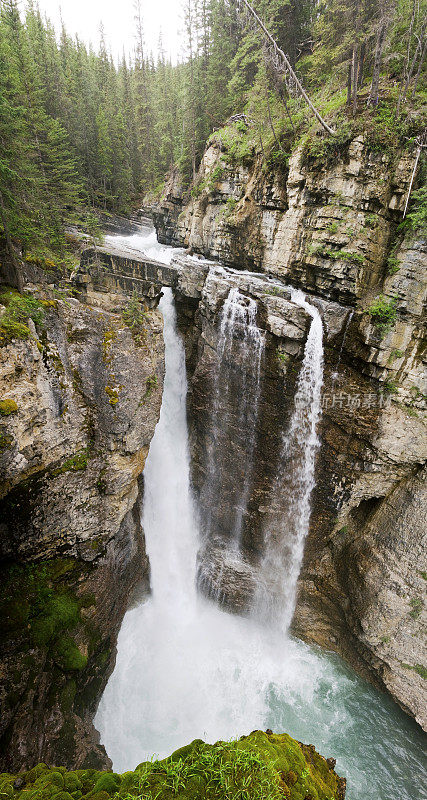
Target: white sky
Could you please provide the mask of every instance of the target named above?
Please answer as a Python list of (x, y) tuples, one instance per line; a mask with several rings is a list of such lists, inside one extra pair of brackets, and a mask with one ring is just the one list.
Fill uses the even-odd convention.
[[(78, 34), (79, 38), (87, 43), (92, 42), (96, 50), (99, 43), (99, 27), (102, 19), (106, 41), (115, 59), (121, 56), (124, 47), (126, 54), (134, 52), (134, 0), (58, 0), (38, 0), (41, 12), (47, 15), (59, 31), (61, 13), (67, 30), (70, 35)], [(156, 57), (158, 49), (159, 34), (162, 33), (163, 47), (167, 55), (171, 55), (175, 62), (180, 55), (182, 48), (182, 16), (181, 12), (182, 0), (142, 0), (141, 4), (143, 13), (147, 54), (152, 51)]]

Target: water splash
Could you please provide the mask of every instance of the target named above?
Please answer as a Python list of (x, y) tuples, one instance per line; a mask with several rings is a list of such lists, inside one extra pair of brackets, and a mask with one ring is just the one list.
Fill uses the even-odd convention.
[(305, 540), (308, 532), (311, 509), (311, 496), (315, 483), (315, 458), (319, 443), (317, 427), (321, 411), (321, 391), (323, 380), (323, 327), (320, 315), (316, 308), (308, 303), (300, 290), (291, 289), (291, 300), (306, 311), (312, 320), (305, 348), (303, 362), (298, 379), (291, 419), (283, 438), (278, 474), (271, 495), (272, 512), (268, 517), (265, 533), (265, 551), (260, 570), (260, 579), (254, 603), (254, 613), (269, 620), (284, 631), (288, 630), (295, 608), (297, 582), (302, 563)]

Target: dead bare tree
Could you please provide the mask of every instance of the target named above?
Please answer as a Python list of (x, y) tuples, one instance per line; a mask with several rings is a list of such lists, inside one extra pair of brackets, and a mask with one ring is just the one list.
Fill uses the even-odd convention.
[(335, 131), (328, 125), (312, 102), (301, 83), (290, 63), (288, 58), (270, 33), (261, 19), (247, 0), (235, 0), (238, 12), (243, 7), (255, 22), (272, 49), (273, 56), (276, 60), (281, 62), (288, 78), (310, 108), (313, 113), (322, 126), (329, 134), (334, 135)]
[(403, 219), (405, 219), (409, 203), (414, 181), (418, 167), (419, 162), (422, 150), (427, 148), (427, 128), (416, 140), (417, 146), (418, 144), (415, 160), (414, 167), (412, 173), (407, 195), (404, 210)]
[[(407, 48), (400, 86), (399, 96), (396, 109), (396, 117), (399, 117), (401, 106), (406, 98), (411, 81), (415, 77), (413, 93), (414, 95), (418, 79), (425, 57), (427, 49), (427, 15), (417, 22), (418, 8), (417, 0), (413, 0), (413, 9), (408, 34)], [(413, 37), (416, 41), (416, 46), (411, 60), (411, 52)]]

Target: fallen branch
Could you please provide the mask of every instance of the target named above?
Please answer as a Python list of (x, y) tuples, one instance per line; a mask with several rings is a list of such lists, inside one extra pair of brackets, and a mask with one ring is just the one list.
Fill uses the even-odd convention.
[(413, 185), (419, 161), (421, 154), (423, 148), (427, 147), (427, 130), (416, 140), (418, 143), (418, 147), (414, 166), (408, 190), (405, 206), (404, 210), (403, 219), (405, 219), (409, 203)]

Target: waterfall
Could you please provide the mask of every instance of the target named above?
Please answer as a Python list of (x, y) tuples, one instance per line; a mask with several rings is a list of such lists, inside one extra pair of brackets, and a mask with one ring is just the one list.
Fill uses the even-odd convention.
[(277, 477), (271, 495), (271, 506), (273, 510), (269, 515), (265, 532), (265, 552), (261, 567), (261, 575), (253, 611), (287, 631), (291, 622), (295, 607), (297, 581), (301, 567), (305, 540), (309, 529), (311, 496), (314, 485), (315, 457), (319, 442), (316, 431), (321, 411), (321, 391), (323, 380), (323, 327), (320, 315), (316, 308), (307, 302), (303, 293), (291, 288), (291, 300), (306, 311), (312, 319), (297, 384), (292, 415), (287, 429), (284, 433)]
[[(221, 492), (223, 471), (229, 468), (228, 453), (230, 445), (242, 455), (240, 471), (235, 473), (235, 484), (233, 496), (228, 501), (230, 515), (227, 534), (227, 546), (236, 552), (240, 549), (242, 533), (251, 487), (261, 385), (261, 368), (265, 347), (265, 334), (257, 325), (257, 304), (255, 300), (244, 295), (235, 287), (230, 290), (224, 303), (219, 322), (219, 339), (214, 369), (212, 410), (210, 417), (210, 442), (205, 485), (202, 491), (201, 502), (205, 515), (204, 535), (209, 539), (213, 525), (212, 514), (218, 505), (226, 501)], [(238, 418), (232, 415), (236, 397), (239, 398)]]
[[(186, 418), (186, 382), (184, 350), (175, 326), (175, 310), (169, 289), (161, 301), (166, 349), (166, 374), (161, 414), (144, 471), (144, 529), (151, 566), (152, 595), (126, 613), (118, 640), (117, 661), (94, 720), (116, 771), (132, 769), (143, 760), (167, 755), (198, 737), (210, 742), (242, 736), (257, 728), (288, 732), (300, 741), (313, 742), (319, 751), (337, 758), (337, 770), (348, 777), (348, 800), (389, 800), (390, 796), (405, 800), (418, 799), (425, 758), (422, 739), (414, 725), (395, 705), (360, 679), (337, 658), (283, 634), (273, 625), (260, 623), (258, 615), (246, 618), (227, 613), (195, 592), (195, 565), (199, 537), (190, 493), (188, 436)], [(269, 550), (263, 567), (268, 580), (268, 556), (273, 567), (283, 569), (287, 586), (277, 585), (287, 603), (287, 619), (294, 602), (295, 581), (287, 578), (298, 573), (309, 516), (315, 454), (317, 446), (316, 429), (322, 370), (322, 328), (320, 319), (299, 292), (293, 292), (293, 301), (305, 308), (312, 321), (296, 392), (294, 410), (284, 439), (278, 488), (283, 487), (283, 498), (297, 506), (291, 527), (293, 557), (290, 562), (284, 557), (275, 562), (279, 542), (273, 542), (274, 531), (270, 531)], [(141, 249), (152, 245), (151, 237), (141, 237)], [(235, 337), (245, 335), (241, 325), (235, 322)], [(279, 536), (289, 533), (279, 524), (275, 533)], [(128, 237), (131, 246), (139, 246), (134, 237)]]

